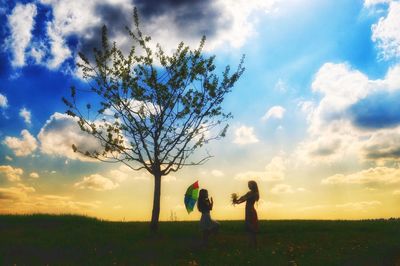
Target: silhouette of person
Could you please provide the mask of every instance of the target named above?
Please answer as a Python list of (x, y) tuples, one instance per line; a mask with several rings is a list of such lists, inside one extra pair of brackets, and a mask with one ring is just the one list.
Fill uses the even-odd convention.
[(233, 203), (235, 204), (239, 204), (245, 202), (246, 202), (245, 211), (245, 222), (246, 230), (249, 234), (249, 238), (251, 243), (255, 246), (257, 246), (257, 240), (256, 235), (258, 231), (258, 218), (257, 213), (254, 207), (255, 202), (259, 200), (259, 195), (258, 186), (256, 182), (252, 180), (248, 182), (248, 188), (251, 190), (241, 197), (237, 199), (234, 199)]
[(219, 227), (219, 223), (218, 222), (211, 219), (210, 212), (212, 210), (213, 206), (213, 201), (212, 196), (209, 200), (208, 195), (208, 191), (205, 189), (201, 189), (199, 193), (199, 196), (197, 204), (198, 210), (202, 213), (200, 221), (200, 229), (202, 230), (203, 234), (203, 244), (206, 245), (208, 244), (208, 238), (212, 233), (216, 233), (217, 232)]

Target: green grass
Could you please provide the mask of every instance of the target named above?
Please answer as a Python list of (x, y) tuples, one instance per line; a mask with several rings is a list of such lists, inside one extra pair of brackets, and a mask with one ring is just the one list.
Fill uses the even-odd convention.
[(219, 234), (211, 238), (208, 248), (201, 247), (200, 242), (201, 236), (198, 227), (198, 222), (161, 222), (158, 235), (154, 235), (149, 232), (147, 223), (133, 222), (115, 222), (101, 221), (94, 218), (70, 215), (55, 216), (51, 215), (0, 215), (0, 265), (174, 265), (346, 265), (400, 265), (400, 220), (348, 221), (260, 221), (259, 245), (257, 249), (250, 248), (248, 240), (244, 230), (242, 221), (222, 221)]

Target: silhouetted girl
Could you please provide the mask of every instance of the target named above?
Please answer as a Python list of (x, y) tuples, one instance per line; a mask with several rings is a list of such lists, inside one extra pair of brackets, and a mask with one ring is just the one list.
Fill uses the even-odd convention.
[(255, 202), (259, 200), (259, 195), (258, 186), (256, 182), (252, 180), (248, 182), (248, 188), (251, 190), (243, 196), (237, 199), (235, 194), (233, 194), (233, 203), (235, 204), (239, 204), (245, 202), (246, 202), (245, 213), (245, 222), (246, 230), (249, 234), (250, 240), (253, 244), (256, 247), (257, 243), (256, 235), (258, 231), (258, 218), (257, 213), (254, 207)]
[(211, 233), (215, 233), (217, 232), (219, 227), (219, 223), (211, 219), (210, 212), (212, 210), (213, 206), (213, 201), (212, 196), (209, 200), (208, 195), (208, 191), (205, 189), (201, 189), (199, 193), (199, 196), (197, 204), (198, 210), (202, 213), (200, 221), (200, 229), (202, 230), (203, 234), (203, 244), (207, 245), (208, 241), (208, 238)]

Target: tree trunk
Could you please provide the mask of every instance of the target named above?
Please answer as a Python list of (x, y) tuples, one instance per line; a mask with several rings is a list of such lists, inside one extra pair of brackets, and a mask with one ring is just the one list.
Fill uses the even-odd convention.
[(155, 183), (154, 184), (154, 190), (153, 205), (152, 216), (150, 226), (150, 230), (154, 232), (156, 232), (158, 230), (158, 226), (160, 209), (160, 204), (161, 184), (161, 174), (159, 173), (155, 173), (154, 176)]

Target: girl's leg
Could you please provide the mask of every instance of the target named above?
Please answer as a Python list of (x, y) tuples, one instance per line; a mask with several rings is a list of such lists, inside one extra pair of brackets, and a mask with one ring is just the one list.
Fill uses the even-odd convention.
[(257, 247), (257, 236), (256, 232), (252, 232), (253, 243), (254, 247)]
[(209, 234), (208, 230), (204, 230), (203, 233), (203, 245), (206, 246), (208, 245), (208, 238)]
[(250, 245), (251, 245), (256, 248), (257, 246), (257, 240), (256, 233), (254, 232), (250, 232), (252, 231), (248, 232), (248, 234)]

